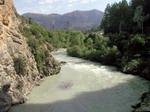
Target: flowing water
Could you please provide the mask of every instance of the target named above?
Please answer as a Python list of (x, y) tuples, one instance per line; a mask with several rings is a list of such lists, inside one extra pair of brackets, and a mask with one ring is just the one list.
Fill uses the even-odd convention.
[(131, 112), (132, 110), (131, 105), (137, 104), (142, 93), (148, 90), (149, 82), (145, 81), (145, 80), (135, 76), (131, 75), (124, 74), (115, 70), (115, 68), (106, 66), (96, 63), (84, 60), (77, 58), (67, 56), (65, 50), (59, 50), (59, 51), (52, 53), (55, 58), (61, 61), (66, 61), (67, 63), (63, 65), (61, 70), (58, 75), (48, 77), (44, 79), (43, 83), (39, 87), (35, 87), (29, 96), (30, 100), (25, 104), (13, 107), (10, 112)]

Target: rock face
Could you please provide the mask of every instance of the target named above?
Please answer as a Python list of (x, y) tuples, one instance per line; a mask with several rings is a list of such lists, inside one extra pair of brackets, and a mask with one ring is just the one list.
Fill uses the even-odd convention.
[[(0, 88), (4, 83), (9, 82), (11, 83), (11, 87), (12, 91), (10, 94), (13, 98), (13, 99), (18, 100), (26, 99), (29, 93), (34, 85), (39, 84), (40, 80), (40, 79), (42, 76), (39, 72), (36, 65), (36, 62), (33, 55), (30, 51), (26, 41), (27, 41), (25, 37), (23, 37), (18, 28), (20, 22), (17, 18), (15, 14), (15, 10), (13, 5), (13, 1), (11, 0), (0, 0)], [(17, 58), (23, 58), (26, 63), (25, 70), (26, 68), (26, 72), (25, 75), (18, 75), (15, 70), (14, 65), (14, 59)], [(53, 67), (52, 70), (53, 70), (51, 74), (56, 73), (58, 73), (60, 69), (59, 65), (57, 64), (58, 67)], [(53, 64), (55, 62), (52, 62), (52, 63)], [(55, 61), (54, 59), (52, 60)]]

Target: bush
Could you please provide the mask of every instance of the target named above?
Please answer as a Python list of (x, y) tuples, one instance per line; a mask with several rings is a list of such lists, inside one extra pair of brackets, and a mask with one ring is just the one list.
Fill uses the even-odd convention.
[(129, 45), (128, 49), (129, 49), (134, 53), (141, 51), (142, 51), (146, 42), (145, 37), (142, 35), (135, 35), (134, 37), (130, 37), (131, 39), (129, 42), (129, 43), (128, 47)]
[(15, 70), (18, 75), (23, 75), (24, 76), (26, 72), (26, 63), (25, 59), (18, 57), (20, 58), (14, 58), (14, 66)]
[(123, 68), (123, 72), (128, 73), (135, 73), (133, 74), (138, 73), (138, 70), (141, 63), (141, 60), (139, 59), (134, 59), (130, 61), (126, 63), (126, 64)]
[(118, 50), (117, 46), (113, 46), (112, 48), (108, 47), (107, 46), (107, 50), (105, 47), (106, 50), (104, 54), (103, 53), (103, 58), (101, 59), (104, 64), (115, 65), (116, 67), (117, 63), (117, 56), (120, 52)]
[[(36, 63), (38, 70), (41, 74), (47, 75), (49, 74), (47, 69), (51, 68), (50, 67), (49, 62), (49, 52), (46, 47), (49, 47), (47, 48), (51, 49), (50, 46), (52, 46), (48, 43), (50, 43), (49, 35), (50, 37), (49, 33), (51, 33), (43, 27), (39, 25), (33, 21), (29, 19), (29, 23), (27, 27), (22, 26), (21, 28), (20, 26), (20, 29), (21, 33), (27, 38), (28, 47), (29, 46), (31, 51), (35, 58)], [(15, 59), (14, 63), (15, 62), (14, 66), (15, 64), (16, 73), (20, 75), (24, 69), (23, 68), (19, 68), (19, 67), (24, 65), (21, 59)]]
[(67, 52), (68, 54), (75, 57), (79, 57), (83, 54), (81, 54), (82, 52), (80, 47), (76, 45), (72, 47), (69, 47), (67, 50)]
[(141, 45), (141, 46), (145, 45), (145, 37), (142, 35), (135, 35), (131, 40), (131, 44), (137, 45)]

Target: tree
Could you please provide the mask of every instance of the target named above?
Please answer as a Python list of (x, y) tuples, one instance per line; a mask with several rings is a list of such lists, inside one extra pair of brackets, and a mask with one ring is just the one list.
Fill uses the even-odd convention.
[[(111, 6), (108, 4), (105, 10), (104, 17), (101, 24), (101, 28), (105, 29), (104, 30), (105, 35), (106, 34), (111, 33), (113, 34), (118, 33), (122, 31), (125, 31), (129, 29), (129, 27), (128, 27), (130, 23), (128, 23), (128, 22), (131, 17), (131, 9), (130, 9), (126, 0), (122, 0), (121, 2), (112, 4)], [(127, 23), (129, 24), (126, 24)]]
[(135, 22), (137, 22), (139, 28), (141, 29), (143, 35), (143, 25), (144, 21), (148, 18), (148, 16), (144, 16), (143, 7), (141, 5), (136, 8), (133, 20)]
[(86, 43), (86, 47), (87, 45), (88, 49), (92, 49), (93, 47), (93, 40), (90, 38), (89, 37)]
[[(138, 6), (143, 5), (143, 1), (145, 0), (131, 0), (130, 3), (130, 5), (133, 10), (134, 12)], [(148, 0), (148, 1), (149, 1), (150, 0)]]
[(101, 23), (101, 28), (105, 30), (104, 31), (106, 34), (108, 31), (108, 29), (110, 25), (109, 21), (110, 23), (110, 13), (109, 15), (110, 11), (110, 7), (111, 8), (110, 4), (108, 4), (105, 10), (104, 16)]

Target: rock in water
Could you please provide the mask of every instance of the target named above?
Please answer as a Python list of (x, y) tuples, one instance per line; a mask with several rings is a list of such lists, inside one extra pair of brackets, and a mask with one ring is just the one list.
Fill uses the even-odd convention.
[(0, 112), (6, 112), (10, 109), (12, 101), (11, 97), (6, 94), (1, 90), (0, 93)]
[(139, 106), (135, 106), (135, 110), (132, 112), (150, 112), (150, 91), (148, 92), (143, 93), (143, 95), (141, 97), (141, 102), (137, 104)]

